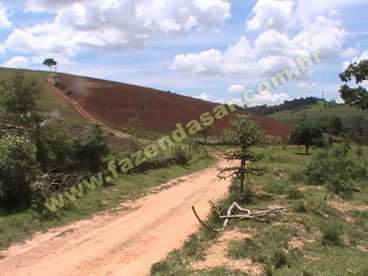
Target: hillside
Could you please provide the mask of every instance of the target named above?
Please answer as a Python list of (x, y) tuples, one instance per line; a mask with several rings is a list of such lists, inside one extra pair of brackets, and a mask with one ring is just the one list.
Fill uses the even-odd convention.
[[(63, 116), (65, 120), (72, 124), (85, 124), (88, 122), (81, 117), (77, 111), (68, 103), (61, 99), (55, 96), (54, 90), (50, 88), (47, 79), (48, 73), (40, 71), (21, 70), (25, 75), (27, 77), (33, 76), (36, 78), (42, 89), (39, 99), (39, 105), (41, 110), (46, 113), (50, 113), (58, 110)], [(0, 81), (6, 81), (14, 75), (15, 70), (6, 68), (0, 68)]]
[(293, 110), (288, 110), (277, 112), (267, 116), (268, 117), (291, 125), (302, 119), (306, 116), (311, 119), (316, 121), (321, 120), (327, 117), (339, 117), (343, 121), (349, 121), (355, 117), (362, 116), (366, 116), (368, 112), (365, 112), (349, 105), (341, 104), (329, 104), (325, 102), (319, 102), (316, 104), (309, 105)]
[[(125, 131), (129, 125), (129, 119), (138, 119), (141, 123), (144, 129), (160, 133), (165, 133), (174, 129), (177, 123), (186, 123), (194, 119), (198, 119), (200, 115), (213, 109), (217, 104), (181, 95), (133, 85), (97, 79), (66, 74), (57, 74), (56, 78), (59, 83), (59, 87), (64, 97), (57, 96), (57, 90), (47, 82), (48, 73), (37, 71), (28, 71), (24, 71), (27, 76), (33, 75), (37, 78), (43, 89), (40, 98), (40, 106), (43, 112), (51, 112), (58, 110), (68, 122), (79, 124), (83, 124), (88, 122), (75, 107), (65, 99), (69, 99), (77, 104), (88, 114), (93, 118), (114, 129)], [(253, 115), (253, 117), (260, 125), (265, 130), (266, 134), (274, 136), (285, 136), (289, 133), (289, 128), (286, 124), (280, 123), (272, 119), (263, 116)], [(0, 68), (0, 80), (7, 80), (15, 71), (11, 69)], [(219, 130), (224, 128), (228, 125), (230, 117), (220, 121), (215, 127)]]
[[(211, 111), (217, 104), (177, 94), (139, 86), (97, 79), (65, 74), (58, 74), (57, 78), (62, 84), (63, 93), (79, 104), (89, 114), (97, 120), (114, 129), (125, 131), (129, 125), (129, 120), (136, 118), (140, 121), (144, 129), (160, 133), (165, 133), (174, 129), (177, 123), (186, 123), (194, 119), (198, 119), (202, 113)], [(279, 136), (286, 136), (289, 132), (289, 127), (272, 119), (261, 116), (255, 115), (253, 117), (265, 131), (268, 135)], [(226, 127), (229, 123), (230, 117), (220, 121), (215, 127), (220, 130)]]
[(320, 121), (330, 117), (339, 117), (344, 123), (350, 124), (353, 119), (360, 116), (367, 116), (366, 112), (345, 104), (339, 104), (312, 97), (302, 98), (284, 102), (285, 103), (275, 106), (260, 106), (248, 108), (248, 111), (280, 121), (292, 126), (297, 122), (301, 120), (306, 116), (312, 120), (316, 121)]

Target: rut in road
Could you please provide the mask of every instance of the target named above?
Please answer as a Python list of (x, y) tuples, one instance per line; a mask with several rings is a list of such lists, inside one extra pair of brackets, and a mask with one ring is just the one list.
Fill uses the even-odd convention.
[[(0, 252), (5, 258), (0, 261), (1, 276), (82, 276), (89, 275), (103, 276), (107, 275), (126, 276), (148, 275), (151, 265), (163, 259), (171, 251), (181, 247), (186, 239), (198, 229), (199, 225), (191, 210), (193, 204), (201, 217), (206, 217), (209, 211), (208, 201), (220, 199), (226, 194), (230, 181), (218, 180), (216, 166), (176, 180), (177, 185), (158, 193), (150, 195), (132, 204), (128, 210), (112, 214), (98, 215), (91, 219), (78, 222), (66, 227), (51, 230), (43, 234), (38, 234), (25, 244), (13, 246), (6, 251)], [(223, 166), (226, 161), (221, 161), (219, 165)]]

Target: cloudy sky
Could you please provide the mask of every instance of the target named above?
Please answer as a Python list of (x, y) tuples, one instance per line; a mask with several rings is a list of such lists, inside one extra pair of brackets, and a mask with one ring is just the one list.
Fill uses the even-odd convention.
[(251, 104), (277, 104), (287, 99), (308, 96), (320, 96), (324, 89), (327, 99), (338, 99), (338, 88), (341, 84), (337, 76), (350, 61), (368, 58), (367, 0), (178, 0), (4, 0), (0, 2), (0, 63), (5, 67), (42, 69), (43, 58), (54, 57), (59, 63), (60, 71), (132, 83), (166, 90), (214, 101), (223, 101), (239, 97), (242, 92), (251, 88), (294, 62), (295, 57), (305, 55), (317, 50), (321, 51), (322, 63), (297, 79), (272, 91), (265, 91), (251, 98)]

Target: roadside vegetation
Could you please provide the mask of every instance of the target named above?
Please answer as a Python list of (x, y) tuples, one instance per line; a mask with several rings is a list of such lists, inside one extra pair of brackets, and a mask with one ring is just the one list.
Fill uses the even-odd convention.
[[(187, 241), (181, 249), (173, 251), (165, 260), (152, 266), (151, 275), (304, 275), (368, 275), (368, 239), (368, 188), (366, 184), (368, 180), (368, 148), (365, 144), (365, 130), (361, 132), (363, 139), (356, 139), (353, 134), (341, 135), (344, 127), (340, 119), (336, 117), (321, 123), (304, 116), (304, 120), (295, 122), (295, 127), (288, 142), (284, 140), (281, 145), (258, 146), (254, 152), (260, 166), (264, 166), (266, 173), (255, 176), (247, 175), (247, 193), (251, 195), (245, 199), (243, 189), (238, 189), (239, 185), (243, 186), (245, 168), (252, 168), (252, 163), (241, 158), (240, 171), (232, 175), (233, 183), (226, 198), (215, 204), (207, 222), (202, 222), (203, 227)], [(287, 208), (287, 212), (262, 219), (251, 219), (247, 216), (222, 223), (223, 215), (228, 214), (235, 201), (242, 203), (238, 211), (262, 210), (276, 208)], [(361, 87), (355, 90), (343, 85), (341, 92), (348, 103), (366, 109), (367, 91)], [(343, 81), (351, 80), (352, 75), (356, 77), (358, 83), (367, 79), (366, 63), (352, 66), (341, 77)], [(252, 141), (254, 132), (247, 131), (247, 125), (238, 122), (246, 141)], [(234, 134), (234, 128), (227, 132), (231, 138)], [(300, 151), (305, 147), (305, 155)]]
[(130, 140), (119, 150), (110, 151), (110, 145), (106, 139), (106, 135), (100, 127), (90, 124), (71, 124), (58, 112), (47, 113), (40, 105), (40, 98), (44, 93), (38, 79), (19, 71), (0, 85), (0, 209), (0, 248), (4, 248), (14, 242), (22, 240), (35, 231), (47, 229), (51, 227), (66, 224), (79, 219), (85, 218), (96, 213), (116, 208), (121, 209), (124, 202), (143, 196), (153, 188), (172, 179), (210, 166), (214, 161), (206, 149), (189, 139), (164, 152), (136, 167), (130, 173), (123, 175), (100, 187), (84, 191), (84, 195), (75, 201), (68, 201), (66, 197), (59, 201), (60, 207), (55, 213), (49, 211), (44, 205), (51, 198), (65, 193), (96, 173), (106, 170), (109, 162), (118, 156), (128, 156), (144, 148), (149, 141)]
[[(266, 167), (266, 173), (262, 176), (249, 178), (254, 196), (252, 201), (241, 206), (251, 209), (261, 210), (271, 206), (283, 206), (288, 208), (288, 213), (264, 221), (244, 220), (234, 220), (230, 222), (224, 233), (214, 233), (204, 228), (190, 238), (182, 248), (171, 253), (166, 260), (154, 265), (151, 271), (151, 275), (254, 275), (254, 269), (264, 275), (366, 275), (368, 271), (366, 260), (368, 256), (368, 189), (367, 184), (368, 147), (351, 145), (348, 151), (345, 146), (328, 149), (313, 148), (310, 156), (302, 154), (304, 149), (294, 146), (289, 146), (285, 149), (279, 146), (257, 147), (254, 152), (263, 158), (258, 165)], [(218, 256), (224, 253), (228, 261), (222, 265), (221, 258), (215, 266), (204, 267), (197, 264), (206, 263), (209, 253), (214, 254), (219, 240), (229, 231), (236, 231), (248, 237), (239, 240), (235, 239), (227, 243), (224, 252), (217, 252)], [(337, 181), (343, 172), (336, 170), (330, 173), (328, 178), (316, 184), (315, 180), (322, 174), (326, 166), (332, 166), (339, 162), (342, 153), (335, 153), (343, 151), (344, 158), (340, 162), (355, 164), (355, 168), (365, 168), (358, 172), (350, 166), (343, 170), (349, 174), (343, 179), (352, 184), (348, 189), (340, 189), (341, 182)], [(240, 195), (238, 187), (239, 183), (235, 180), (226, 199), (216, 204), (223, 215), (234, 200), (239, 200)], [(207, 223), (219, 229), (222, 227), (222, 223), (213, 212)], [(325, 154), (330, 155), (323, 166), (318, 167), (318, 163)], [(242, 269), (235, 269), (239, 262), (243, 263)], [(358, 149), (362, 151), (362, 155), (356, 153)]]

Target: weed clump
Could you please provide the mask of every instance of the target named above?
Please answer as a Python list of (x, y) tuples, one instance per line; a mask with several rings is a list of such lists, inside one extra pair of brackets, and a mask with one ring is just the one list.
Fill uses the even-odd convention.
[(329, 224), (325, 224), (321, 227), (322, 235), (322, 245), (327, 246), (341, 246), (342, 244), (342, 238), (341, 240), (342, 232), (342, 226), (336, 223), (327, 223)]

